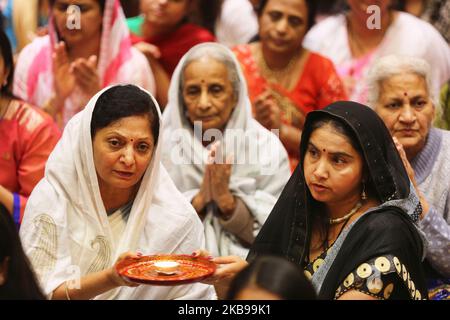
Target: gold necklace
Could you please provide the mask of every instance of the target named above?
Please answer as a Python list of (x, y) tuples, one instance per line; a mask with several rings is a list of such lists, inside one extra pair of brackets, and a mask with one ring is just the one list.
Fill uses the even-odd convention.
[(339, 223), (347, 220), (357, 212), (362, 206), (362, 205), (361, 201), (358, 201), (358, 202), (349, 213), (342, 217), (341, 217), (334, 219), (330, 218), (329, 221), (329, 223), (330, 225)]
[(297, 61), (297, 58), (301, 55), (297, 54), (296, 54), (291, 58), (286, 66), (280, 69), (274, 70), (268, 66), (262, 52), (262, 48), (260, 47), (259, 47), (256, 52), (257, 52), (257, 61), (262, 70), (262, 72), (266, 77), (266, 78), (277, 81), (278, 80), (286, 75), (290, 75)]

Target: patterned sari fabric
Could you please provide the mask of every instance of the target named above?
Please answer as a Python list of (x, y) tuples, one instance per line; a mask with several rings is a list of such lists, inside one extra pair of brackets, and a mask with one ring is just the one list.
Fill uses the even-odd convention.
[[(101, 87), (119, 83), (130, 83), (141, 86), (153, 93), (155, 92), (154, 78), (145, 56), (132, 47), (129, 33), (124, 15), (119, 0), (106, 0), (103, 16), (102, 32), (97, 70), (100, 80)], [(24, 100), (37, 106), (42, 107), (55, 93), (53, 76), (52, 57), (54, 45), (59, 41), (53, 19), (51, 17), (49, 25), (49, 35), (37, 38), (30, 44), (24, 48), (19, 56), (15, 73), (13, 92), (17, 96)], [(64, 126), (70, 118), (84, 107), (91, 97), (87, 96), (76, 86), (74, 91), (67, 99), (61, 114), (56, 117), (62, 120), (60, 125)]]
[(425, 256), (424, 239), (415, 224), (422, 210), (420, 203), (387, 128), (373, 110), (361, 104), (343, 101), (332, 104), (323, 110), (311, 112), (307, 117), (302, 135), (300, 154), (305, 155), (314, 121), (331, 118), (341, 123), (353, 132), (359, 142), (375, 196), (379, 200), (380, 206), (370, 208), (363, 214), (344, 228), (333, 244), (313, 262), (308, 262), (312, 229), (315, 218), (314, 214), (320, 205), (311, 195), (306, 184), (302, 165), (297, 167), (266, 222), (255, 240), (247, 259), (252, 260), (256, 255), (271, 254), (284, 256), (302, 267), (311, 280), (320, 299), (337, 299), (347, 291), (353, 289), (381, 299), (427, 299), (427, 292), (422, 267), (422, 261)]
[[(344, 87), (331, 61), (315, 53), (309, 53), (302, 71), (296, 84), (293, 89), (289, 90), (265, 78), (262, 73), (252, 52), (250, 45), (240, 45), (233, 49), (242, 67), (247, 83), (250, 100), (253, 104), (257, 97), (267, 90), (270, 90), (281, 108), (282, 115), (282, 121), (286, 124), (302, 129), (305, 117), (311, 111), (321, 109), (333, 102), (346, 99)], [(297, 165), (298, 161), (293, 155), (290, 155), (292, 169)]]
[(429, 299), (432, 300), (450, 300), (450, 279), (445, 279), (447, 280), (435, 280), (429, 283), (428, 286), (428, 291)]

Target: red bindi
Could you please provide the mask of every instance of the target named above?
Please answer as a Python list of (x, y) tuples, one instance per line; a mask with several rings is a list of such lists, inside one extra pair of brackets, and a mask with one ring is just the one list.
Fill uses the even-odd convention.
[(408, 96), (407, 92), (404, 92), (404, 95), (405, 97)]

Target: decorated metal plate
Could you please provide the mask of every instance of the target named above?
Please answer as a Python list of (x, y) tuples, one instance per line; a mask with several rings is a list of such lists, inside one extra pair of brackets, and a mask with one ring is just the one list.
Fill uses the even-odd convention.
[(153, 255), (151, 256), (144, 256), (139, 259), (135, 259), (125, 260), (119, 263), (116, 267), (117, 272), (123, 277), (132, 282), (155, 285), (169, 286), (186, 284), (201, 281), (212, 275), (216, 269), (216, 264), (204, 258), (185, 255)]

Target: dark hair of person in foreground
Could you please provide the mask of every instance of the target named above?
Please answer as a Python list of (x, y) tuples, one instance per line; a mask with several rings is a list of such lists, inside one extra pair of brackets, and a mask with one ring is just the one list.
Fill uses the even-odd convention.
[(28, 259), (23, 251), (16, 227), (8, 211), (0, 204), (0, 300), (44, 300), (45, 298), (38, 285), (37, 281), (29, 263)]
[[(299, 267), (282, 257), (270, 256), (260, 256), (249, 264), (249, 265), (236, 275), (231, 284), (228, 292), (227, 299), (239, 299), (240, 295), (245, 288), (263, 290), (277, 297), (282, 300), (312, 300), (316, 299), (316, 295), (312, 285)], [(248, 297), (250, 300), (254, 297)]]

